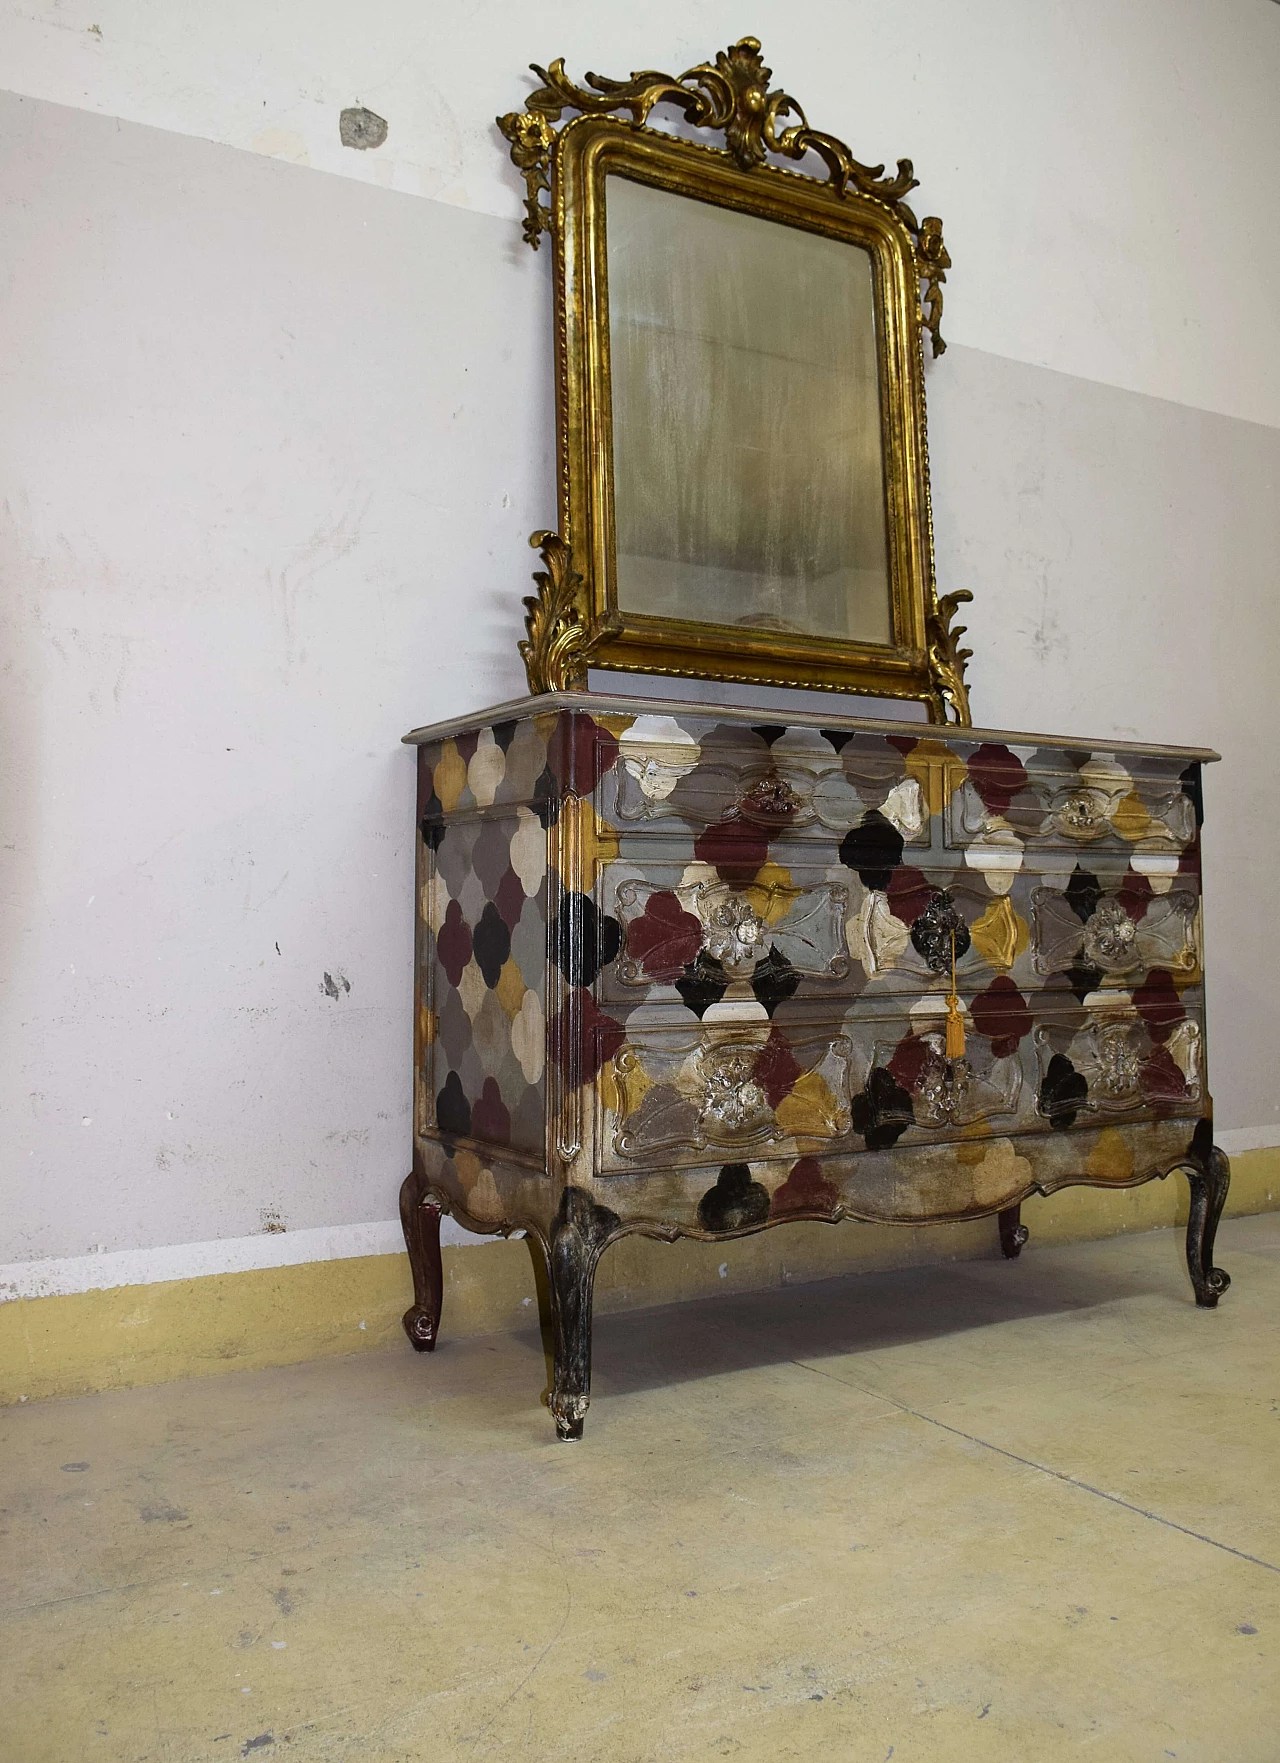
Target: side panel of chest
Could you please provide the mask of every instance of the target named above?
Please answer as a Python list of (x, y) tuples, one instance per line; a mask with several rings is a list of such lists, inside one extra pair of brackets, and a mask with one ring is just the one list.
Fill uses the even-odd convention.
[(547, 1029), (547, 929), (553, 880), (548, 863), (548, 832), (558, 814), (559, 790), (550, 762), (556, 718), (483, 728), (419, 750), (416, 1130), (542, 1165), (545, 1155), (545, 1080)]

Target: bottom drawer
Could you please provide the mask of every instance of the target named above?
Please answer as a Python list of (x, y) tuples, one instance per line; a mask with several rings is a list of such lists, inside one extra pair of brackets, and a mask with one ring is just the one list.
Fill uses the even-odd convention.
[(855, 1077), (855, 1047), (848, 1035), (837, 1030), (783, 1030), (766, 1023), (690, 1029), (651, 1029), (630, 1035), (602, 1070), (597, 1085), (601, 1169), (632, 1168), (645, 1161), (703, 1162), (786, 1154), (786, 1147), (798, 1140), (824, 1143), (845, 1140), (851, 1130)]
[(965, 1001), (965, 1053), (946, 1057), (944, 997), (929, 993), (904, 1012), (853, 1011), (833, 1024), (794, 1019), (630, 1026), (621, 1045), (603, 1065), (596, 1085), (598, 1169), (605, 1174), (657, 1163), (674, 1166), (836, 1151), (885, 1150), (900, 1142), (921, 1145), (999, 1135), (1041, 1134), (1201, 1113), (1207, 1095), (1199, 1007), (1191, 1014), (1171, 990), (1160, 1012), (1120, 990), (1040, 1001), (1040, 1009), (972, 1014)]

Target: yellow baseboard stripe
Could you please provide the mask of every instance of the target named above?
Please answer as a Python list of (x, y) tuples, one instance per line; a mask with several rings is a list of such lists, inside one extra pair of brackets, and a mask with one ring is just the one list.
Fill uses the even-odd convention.
[[(413, 1295), (405, 1256), (378, 1254), (0, 1303), (0, 1404), (150, 1384), (403, 1345), (399, 1318)], [(998, 1253), (994, 1219), (922, 1228), (803, 1224), (721, 1244), (683, 1241), (668, 1245), (632, 1236), (615, 1245), (601, 1263), (595, 1291), (601, 1313), (871, 1270), (988, 1257)], [(538, 1313), (531, 1246), (517, 1239), (485, 1248), (446, 1246), (443, 1339), (532, 1327)], [(1024, 1204), (1033, 1247), (1185, 1224), (1188, 1186), (1176, 1177), (1130, 1190), (1068, 1189)], [(1280, 1208), (1280, 1147), (1243, 1152), (1233, 1157), (1228, 1216)]]

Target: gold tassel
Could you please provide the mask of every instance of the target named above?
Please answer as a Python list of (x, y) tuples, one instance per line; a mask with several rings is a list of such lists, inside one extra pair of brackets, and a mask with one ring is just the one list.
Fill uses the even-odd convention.
[(947, 1012), (945, 1028), (945, 1055), (948, 1060), (963, 1059), (965, 1052), (965, 1033), (956, 986), (956, 959), (955, 934), (953, 929), (951, 936), (952, 972), (952, 990), (946, 997)]

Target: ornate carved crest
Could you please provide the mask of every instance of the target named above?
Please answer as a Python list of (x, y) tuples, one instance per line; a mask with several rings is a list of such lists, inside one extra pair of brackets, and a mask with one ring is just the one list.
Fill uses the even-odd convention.
[(551, 230), (552, 218), (541, 197), (550, 189), (549, 166), (558, 123), (565, 109), (596, 116), (627, 112), (636, 128), (644, 127), (654, 106), (664, 102), (680, 110), (687, 124), (724, 134), (726, 149), (744, 171), (764, 166), (770, 153), (798, 162), (810, 151), (823, 161), (829, 182), (841, 197), (850, 189), (884, 204), (900, 219), (911, 235), (924, 291), (921, 313), (936, 357), (946, 349), (940, 331), (943, 303), (941, 287), (951, 262), (942, 238), (942, 222), (934, 215), (919, 221), (903, 199), (917, 184), (910, 159), (898, 159), (896, 175), (885, 176), (885, 166), (861, 164), (838, 137), (811, 127), (800, 104), (785, 91), (769, 89), (773, 71), (763, 63), (760, 42), (750, 35), (676, 77), (654, 70), (635, 72), (625, 82), (588, 72), (584, 88), (566, 77), (562, 58), (531, 69), (545, 83), (529, 96), (526, 110), (498, 117), (497, 125), (510, 144), (512, 161), (526, 178), (524, 237), (535, 250), (542, 232)]

